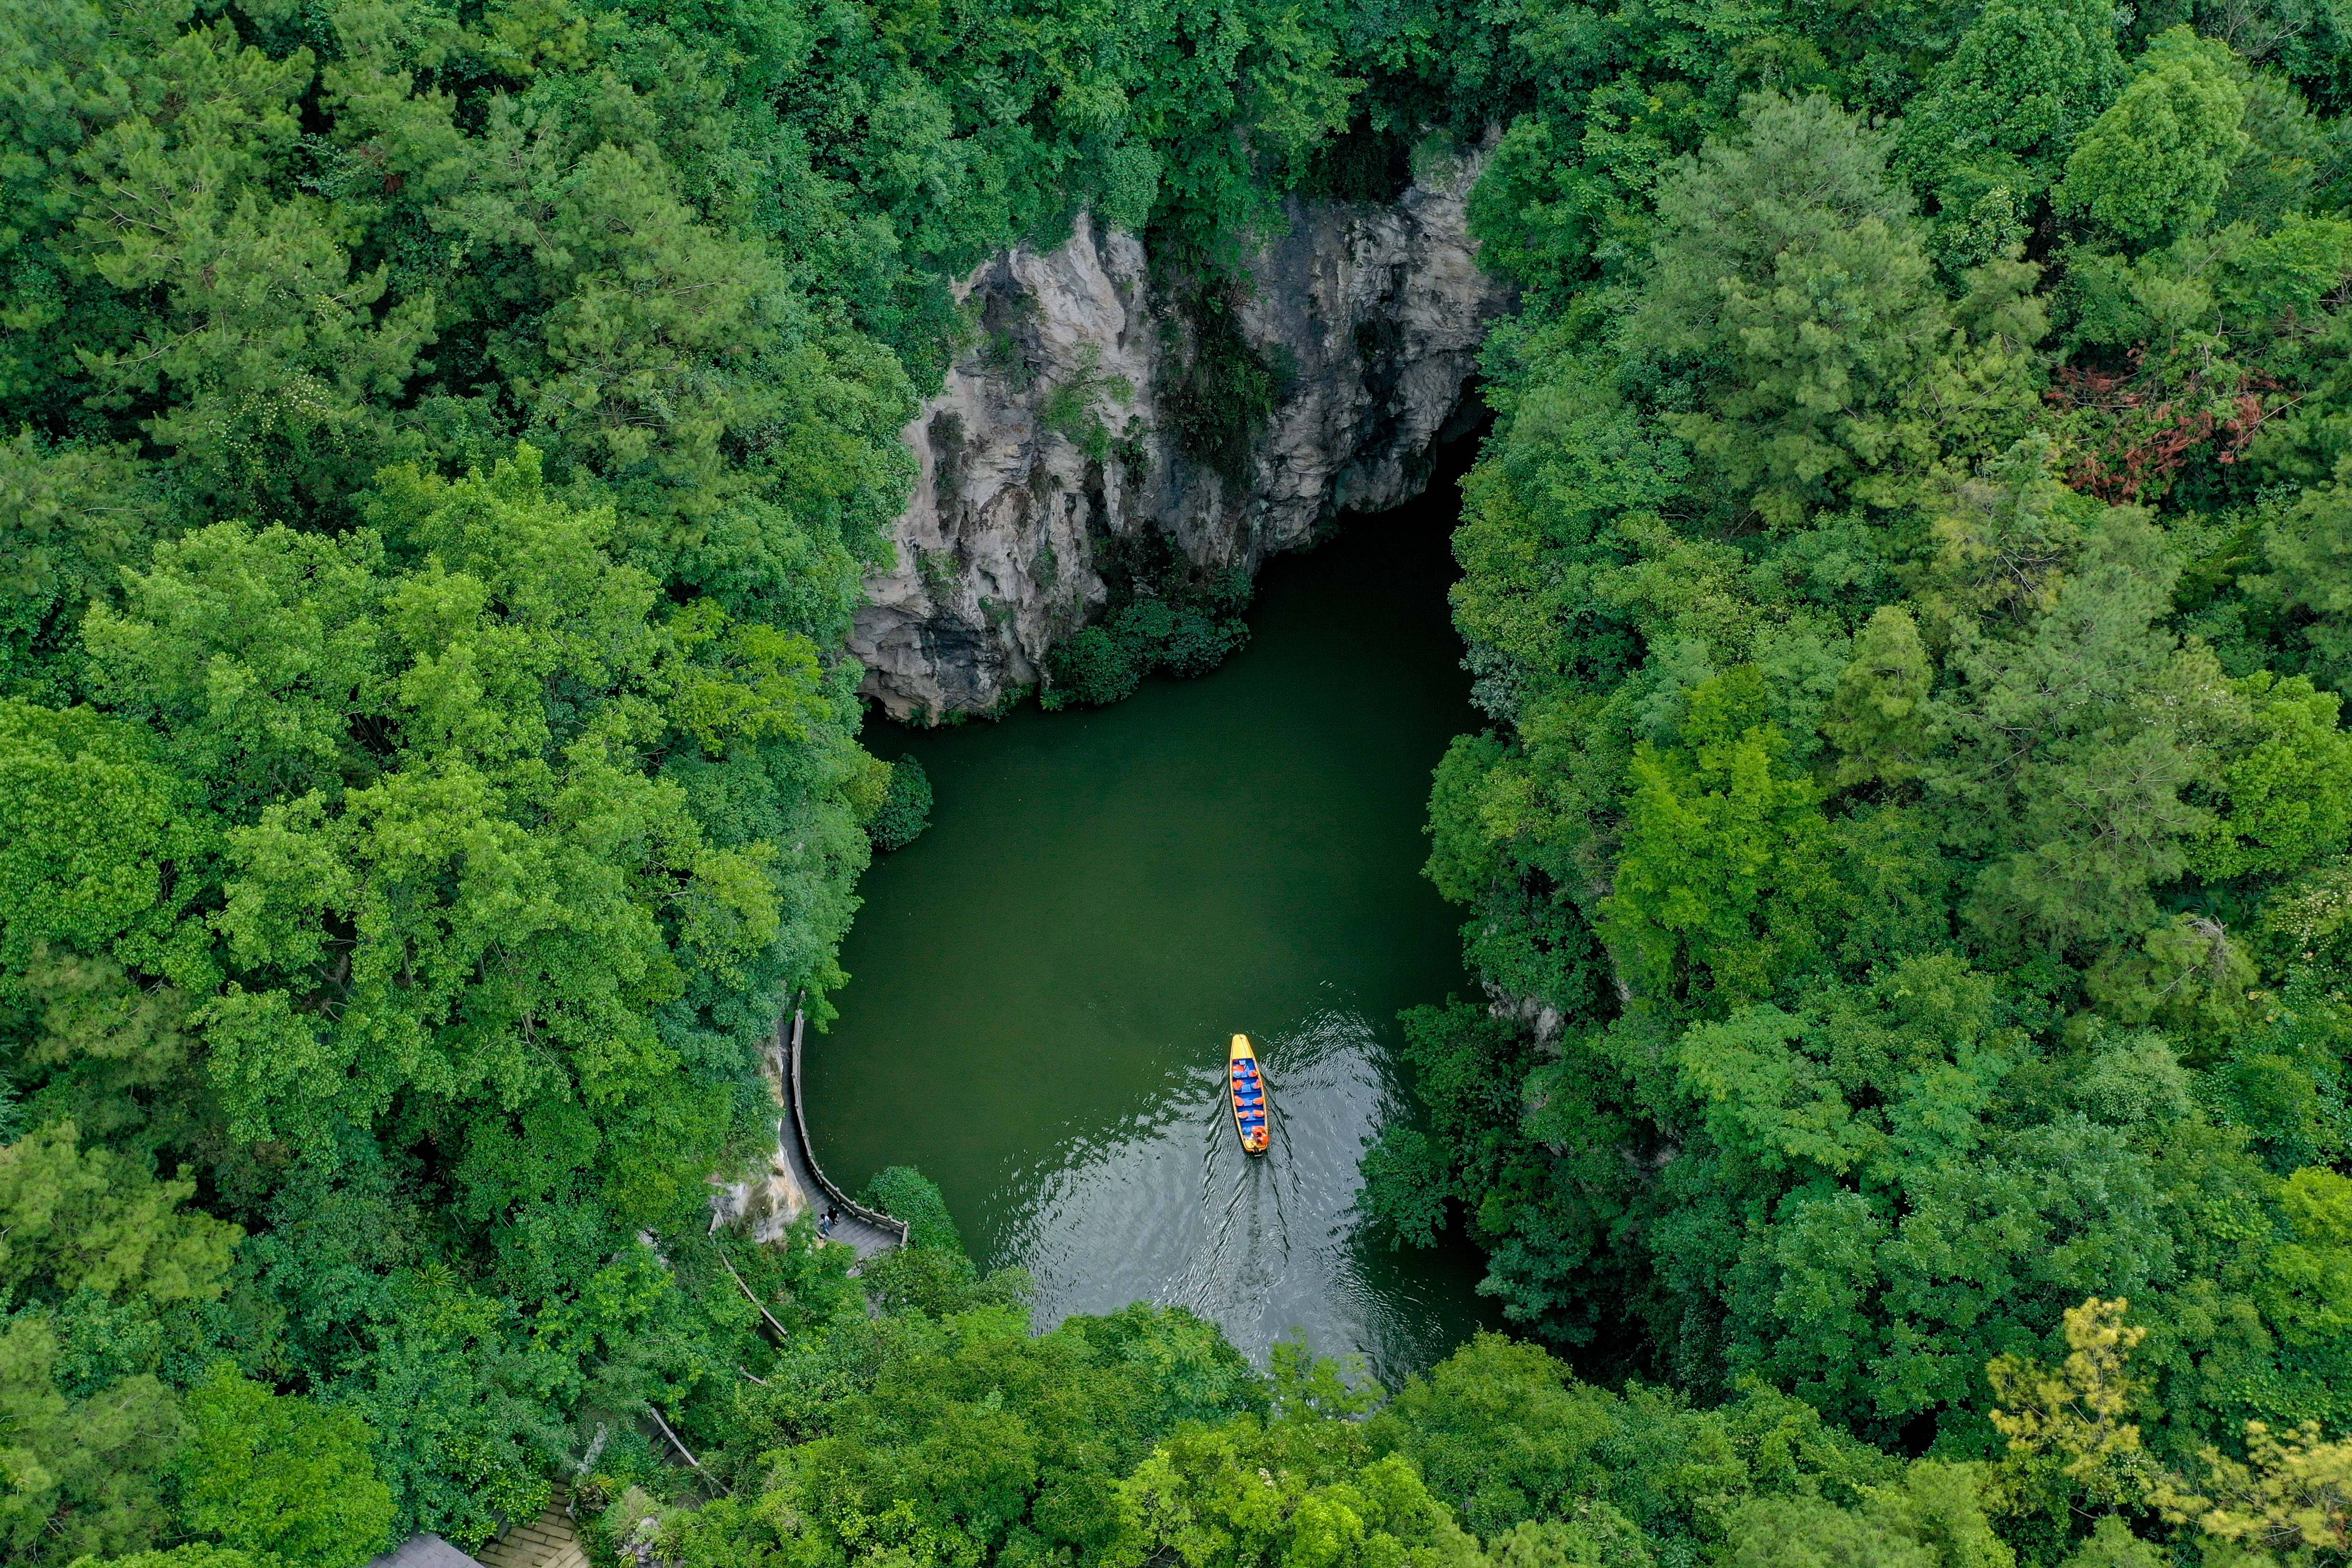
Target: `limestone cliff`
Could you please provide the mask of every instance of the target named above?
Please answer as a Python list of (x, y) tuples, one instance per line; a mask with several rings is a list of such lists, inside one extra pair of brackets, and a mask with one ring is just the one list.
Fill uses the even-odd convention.
[(1156, 528), (1197, 568), (1255, 570), (1269, 554), (1306, 542), (1336, 512), (1391, 507), (1421, 490), (1433, 445), (1470, 422), (1464, 397), (1488, 321), (1511, 305), (1507, 289), (1477, 269), (1464, 208), (1476, 165), (1466, 160), (1384, 206), (1291, 202), (1286, 229), (1250, 263), (1250, 285), (1234, 292), (1239, 336), (1275, 373), (1274, 406), (1235, 449), (1204, 455), (1173, 404), (1196, 330), (1168, 288), (1156, 284), (1141, 241), (1080, 218), (1070, 240), (1051, 251), (1012, 250), (979, 268), (959, 291), (978, 326), (974, 340), (906, 434), (921, 464), (916, 496), (896, 527), (897, 569), (871, 580), (849, 647), (867, 668), (864, 689), (900, 718), (985, 709), (1043, 674), (1046, 651), (1100, 611), (1112, 543)]

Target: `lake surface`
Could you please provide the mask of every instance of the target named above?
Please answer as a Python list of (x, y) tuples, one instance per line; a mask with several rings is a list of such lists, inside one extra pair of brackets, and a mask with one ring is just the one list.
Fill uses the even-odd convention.
[[(982, 1267), (1022, 1265), (1036, 1277), (1040, 1326), (1144, 1299), (1183, 1304), (1216, 1320), (1249, 1355), (1299, 1329), (1321, 1354), (1361, 1353), (1384, 1383), (1425, 1366), (1497, 1314), (1474, 1290), (1483, 1263), (1467, 1247), (1399, 1252), (1359, 1236), (1354, 1206), (1360, 1155), (1384, 1124), (1414, 1113), (1399, 1054), (1399, 1009), (1469, 988), (1459, 961), (1458, 918), (1421, 875), (1428, 776), (1452, 735), (1477, 723), (1445, 603), (1455, 491), (1442, 479), (1421, 502), (1346, 524), (1331, 544), (1272, 562), (1261, 577), (1249, 647), (1204, 679), (1153, 681), (1118, 706), (918, 732), (876, 722), (865, 738), (877, 756), (917, 755), (937, 792), (931, 828), (909, 848), (876, 859), (843, 960), (852, 977), (829, 1035), (810, 1035), (803, 1066), (812, 1139), (829, 1173), (853, 1190), (885, 1165), (911, 1164), (938, 1182)], [(1272, 1149), (1255, 1161), (1241, 1153), (1223, 1094), (1227, 1038), (1238, 1030), (1258, 1042), (1274, 1105)]]

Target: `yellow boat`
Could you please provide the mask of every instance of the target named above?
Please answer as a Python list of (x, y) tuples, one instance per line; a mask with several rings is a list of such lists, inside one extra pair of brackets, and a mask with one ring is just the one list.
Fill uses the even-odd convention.
[(1246, 1034), (1234, 1034), (1229, 1051), (1228, 1089), (1236, 1127), (1244, 1152), (1254, 1156), (1265, 1154), (1270, 1144), (1266, 1087), (1251, 1042)]

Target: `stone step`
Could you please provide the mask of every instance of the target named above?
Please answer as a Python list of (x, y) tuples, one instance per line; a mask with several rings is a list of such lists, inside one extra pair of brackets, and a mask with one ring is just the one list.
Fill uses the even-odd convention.
[(566, 1493), (559, 1488), (546, 1511), (535, 1521), (512, 1525), (475, 1554), (483, 1568), (588, 1568), (589, 1560), (573, 1522), (565, 1511)]

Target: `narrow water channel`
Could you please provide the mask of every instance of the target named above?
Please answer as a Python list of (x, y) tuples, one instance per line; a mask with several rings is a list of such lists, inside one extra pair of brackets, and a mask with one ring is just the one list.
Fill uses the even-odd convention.
[[(1205, 679), (1155, 681), (1117, 706), (918, 732), (876, 723), (866, 738), (878, 756), (917, 755), (937, 791), (931, 829), (911, 847), (876, 861), (843, 962), (853, 977), (830, 1034), (811, 1037), (805, 1068), (812, 1139), (829, 1171), (853, 1188), (886, 1165), (913, 1164), (938, 1182), (982, 1266), (1022, 1265), (1036, 1277), (1040, 1325), (1150, 1298), (1211, 1315), (1253, 1357), (1297, 1329), (1322, 1353), (1360, 1352), (1391, 1385), (1495, 1319), (1468, 1249), (1397, 1252), (1360, 1237), (1353, 1207), (1361, 1152), (1388, 1121), (1412, 1113), (1398, 1052), (1400, 1009), (1465, 989), (1455, 916), (1419, 873), (1429, 773), (1453, 734), (1475, 723), (1445, 601), (1454, 486), (1443, 481), (1418, 503), (1349, 523), (1322, 549), (1274, 560), (1261, 578), (1248, 648)], [(1262, 1159), (1243, 1155), (1222, 1097), (1226, 1040), (1237, 1030), (1259, 1042), (1274, 1103), (1274, 1145)]]

